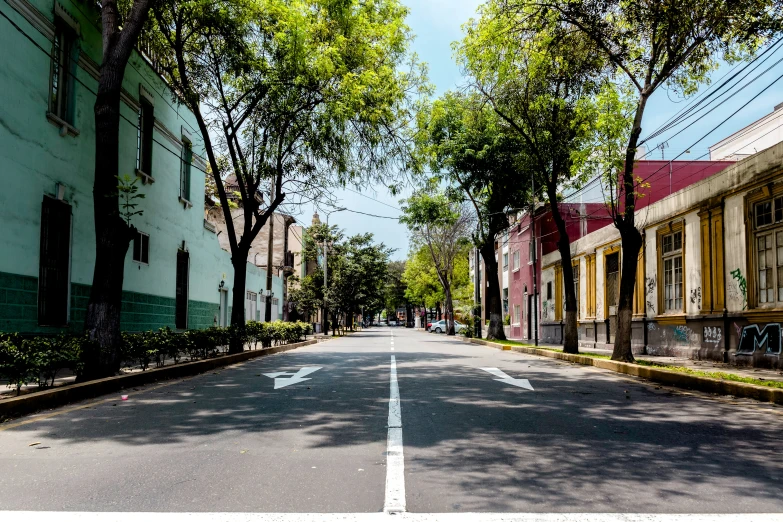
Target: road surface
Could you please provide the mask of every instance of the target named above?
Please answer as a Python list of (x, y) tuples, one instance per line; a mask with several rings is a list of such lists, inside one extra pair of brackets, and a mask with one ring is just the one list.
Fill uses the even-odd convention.
[(346, 337), (255, 360), (199, 376), (130, 390), (127, 402), (114, 395), (0, 425), (0, 510), (139, 512), (416, 513), (782, 513), (781, 407), (674, 390), (595, 368), (469, 344), (453, 338), (400, 328), (372, 328)]

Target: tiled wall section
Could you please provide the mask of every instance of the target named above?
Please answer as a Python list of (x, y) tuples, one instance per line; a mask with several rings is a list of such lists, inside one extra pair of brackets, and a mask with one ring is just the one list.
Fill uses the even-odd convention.
[[(40, 333), (55, 333), (62, 330), (57, 328), (39, 327), (37, 320), (37, 278), (0, 272), (0, 331), (9, 332)], [(171, 298), (124, 291), (121, 320), (122, 329), (126, 331), (139, 331), (152, 330), (167, 326), (175, 328), (175, 300)], [(90, 289), (89, 285), (71, 284), (71, 320), (69, 330), (75, 332), (83, 329)], [(215, 317), (218, 312), (219, 304), (196, 301), (189, 301), (188, 320), (188, 328), (195, 329), (213, 326)]]

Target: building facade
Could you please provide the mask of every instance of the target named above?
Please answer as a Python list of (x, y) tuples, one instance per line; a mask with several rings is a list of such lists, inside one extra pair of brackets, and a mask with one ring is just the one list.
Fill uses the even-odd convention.
[[(0, 58), (0, 154), (4, 190), (0, 195), (0, 245), (0, 330), (33, 333), (50, 333), (82, 330), (95, 262), (95, 243), (92, 199), (95, 135), (93, 108), (102, 50), (99, 13), (89, 3), (45, 0), (12, 0), (0, 3), (0, 43), (9, 51)], [(126, 69), (121, 104), (119, 173), (137, 181), (145, 199), (137, 201), (143, 213), (130, 219), (139, 232), (128, 250), (125, 267), (121, 323), (123, 330), (138, 331), (168, 326), (180, 329), (229, 324), (233, 273), (229, 254), (220, 248), (214, 227), (204, 220), (204, 187), (206, 166), (202, 158), (202, 146), (193, 115), (175, 100), (166, 85), (140, 53), (134, 52)], [(247, 300), (265, 285), (266, 273), (256, 266), (247, 265)]]
[[(729, 166), (707, 178), (687, 186), (636, 212), (645, 239), (637, 267), (632, 341), (635, 352), (657, 355), (675, 355), (729, 362), (736, 364), (781, 368), (781, 323), (783, 319), (783, 142)], [(578, 285), (581, 300), (589, 305), (578, 315), (580, 344), (584, 347), (611, 347), (616, 331), (616, 310), (622, 252), (619, 234), (615, 227), (605, 227), (572, 242), (573, 263), (581, 270)], [(559, 254), (553, 251), (543, 257), (542, 281), (557, 288), (563, 285)], [(557, 343), (561, 322), (542, 322), (543, 339)]]

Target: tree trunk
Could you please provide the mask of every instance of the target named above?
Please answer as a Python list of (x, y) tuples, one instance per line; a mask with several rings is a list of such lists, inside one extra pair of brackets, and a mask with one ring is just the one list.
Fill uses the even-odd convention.
[[(245, 304), (246, 280), (246, 268), (248, 251), (241, 249), (237, 249), (237, 253), (233, 254), (231, 259), (234, 270), (234, 276), (231, 319), (231, 326), (237, 329), (243, 329), (245, 326), (245, 312), (244, 308)], [(229, 346), (229, 353), (241, 353), (244, 349), (243, 345), (236, 336), (232, 336), (231, 342)]]
[(120, 329), (121, 300), (124, 275), (124, 261), (133, 231), (122, 219), (119, 213), (118, 193), (120, 96), (126, 65), (146, 20), (150, 6), (150, 0), (134, 0), (130, 13), (121, 24), (116, 0), (106, 0), (101, 3), (101, 28), (103, 49), (98, 90), (94, 106), (95, 132), (95, 162), (93, 204), (96, 238), (96, 256), (92, 286), (85, 319), (85, 330), (93, 342), (83, 355), (84, 368), (80, 381), (111, 375), (119, 370), (120, 362), (119, 349), (121, 340)]
[(490, 318), (490, 322), (487, 331), (486, 340), (506, 340), (505, 334), (503, 328), (503, 314), (499, 281), (498, 278), (498, 263), (495, 258), (494, 239), (490, 238), (481, 246), (480, 251), (486, 270), (486, 278), (488, 285), (486, 292), (486, 307)]
[(131, 231), (120, 215), (117, 190), (118, 179), (120, 106), (120, 89), (125, 68), (109, 63), (102, 68), (100, 85), (94, 108), (96, 130), (95, 141), (95, 173), (93, 199), (96, 245), (96, 256), (91, 291), (85, 319), (85, 329), (92, 342), (84, 357), (85, 366), (82, 378), (86, 380), (112, 375), (118, 371), (120, 366), (119, 347), (121, 342), (120, 319), (125, 257), (132, 236)]
[(450, 282), (446, 287), (444, 292), (445, 296), (445, 301), (446, 329), (446, 334), (451, 336), (455, 336), (454, 314), (453, 307), (453, 301), (451, 291)]
[(632, 326), (633, 301), (639, 252), (642, 246), (642, 236), (634, 226), (623, 231), (621, 228), (622, 248), (622, 255), (617, 317), (617, 329), (612, 357), (612, 360), (630, 362), (634, 361), (631, 342)]
[(565, 222), (561, 214), (557, 201), (557, 188), (555, 184), (547, 183), (547, 192), (551, 211), (559, 236), (557, 244), (561, 259), (562, 274), (566, 308), (563, 352), (574, 354), (578, 353), (577, 302), (578, 297), (575, 293), (574, 277), (570, 247), (570, 241)]
[(638, 257), (642, 244), (641, 233), (635, 228), (635, 207), (636, 199), (634, 173), (634, 166), (639, 137), (642, 131), (641, 126), (643, 116), (649, 94), (645, 94), (649, 88), (647, 84), (639, 99), (633, 125), (626, 152), (622, 181), (623, 206), (619, 209), (613, 207), (615, 225), (620, 232), (622, 243), (622, 265), (620, 277), (620, 285), (618, 301), (617, 328), (612, 358), (614, 360), (632, 362), (634, 359), (631, 346), (632, 326), (632, 309)]
[(437, 317), (437, 321), (439, 321), (442, 319), (441, 304), (439, 303), (437, 303), (436, 307)]

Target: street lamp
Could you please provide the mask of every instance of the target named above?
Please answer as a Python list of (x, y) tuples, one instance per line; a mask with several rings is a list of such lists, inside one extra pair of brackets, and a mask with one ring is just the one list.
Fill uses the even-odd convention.
[[(324, 308), (322, 321), (323, 325), (324, 334), (328, 336), (327, 321), (327, 259), (328, 255), (327, 238), (325, 235), (323, 247), (324, 255), (324, 300)], [(340, 207), (326, 213), (327, 218), (326, 219), (327, 235), (329, 231), (329, 218), (330, 214), (346, 210), (346, 207)]]

